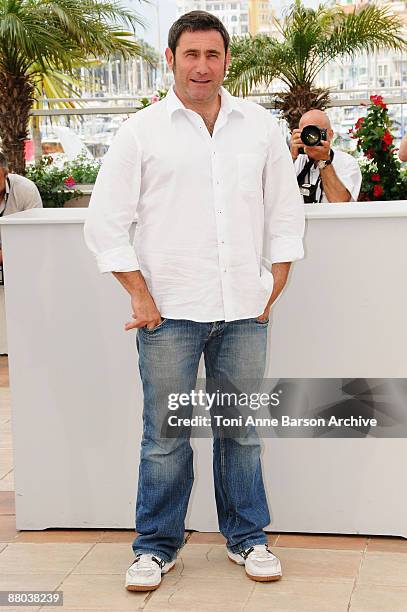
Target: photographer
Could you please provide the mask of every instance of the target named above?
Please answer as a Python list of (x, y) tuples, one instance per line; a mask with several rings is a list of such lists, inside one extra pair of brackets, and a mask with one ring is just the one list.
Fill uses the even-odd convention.
[(326, 203), (357, 201), (361, 185), (362, 178), (360, 169), (356, 159), (342, 151), (332, 149), (330, 145), (333, 135), (333, 131), (327, 113), (314, 109), (305, 113), (301, 118), (298, 129), (293, 130), (290, 148), (291, 154), (294, 161), (298, 184), (303, 195), (305, 203), (319, 202)]
[[(42, 207), (42, 202), (40, 194), (35, 184), (30, 180), (23, 176), (16, 174), (9, 173), (8, 163), (3, 153), (0, 150), (0, 216), (7, 215), (17, 212), (36, 207)], [(0, 238), (0, 266), (3, 260)]]

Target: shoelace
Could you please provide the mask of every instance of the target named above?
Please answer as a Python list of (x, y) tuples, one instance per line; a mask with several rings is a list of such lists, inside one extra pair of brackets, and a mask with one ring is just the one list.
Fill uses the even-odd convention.
[(165, 563), (162, 559), (161, 562), (153, 556), (148, 554), (142, 554), (137, 556), (135, 560), (129, 569), (130, 574), (133, 575), (137, 572), (152, 572), (155, 568), (156, 563), (161, 569)]
[(273, 553), (268, 549), (267, 545), (256, 545), (244, 551), (245, 555), (241, 555), (246, 559), (251, 554), (251, 558), (261, 562), (264, 561), (276, 560), (277, 559)]

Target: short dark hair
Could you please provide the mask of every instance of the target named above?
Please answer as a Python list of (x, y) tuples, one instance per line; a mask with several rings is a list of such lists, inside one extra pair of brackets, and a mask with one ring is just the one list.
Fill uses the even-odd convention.
[(4, 154), (0, 151), (0, 168), (2, 168), (6, 170), (8, 170), (8, 161)]
[(171, 50), (174, 56), (179, 38), (184, 31), (192, 32), (197, 31), (216, 30), (221, 34), (224, 43), (225, 53), (228, 49), (230, 41), (229, 35), (223, 23), (215, 16), (205, 11), (195, 10), (196, 11), (191, 11), (183, 15), (173, 23), (169, 31), (168, 38), (168, 46)]

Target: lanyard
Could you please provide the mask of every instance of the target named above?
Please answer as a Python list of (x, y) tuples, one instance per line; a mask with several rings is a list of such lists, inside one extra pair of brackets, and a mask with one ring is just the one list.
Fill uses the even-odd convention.
[(7, 177), (6, 180), (8, 187), (8, 191), (5, 192), (4, 201), (4, 207), (2, 211), (0, 213), (0, 217), (2, 217), (6, 209), (7, 203), (9, 196), (11, 187), (9, 177)]
[[(321, 203), (323, 195), (323, 189), (321, 184), (321, 178), (319, 174), (316, 182), (314, 186), (315, 186), (315, 196), (316, 194), (319, 186), (320, 190), (320, 195), (318, 203)], [(308, 178), (308, 183), (311, 184), (311, 179), (310, 174), (311, 170), (309, 168), (307, 176)]]

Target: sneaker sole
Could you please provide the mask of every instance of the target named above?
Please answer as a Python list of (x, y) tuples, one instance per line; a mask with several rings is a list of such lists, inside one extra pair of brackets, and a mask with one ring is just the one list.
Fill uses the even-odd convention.
[[(283, 575), (279, 574), (278, 575), (260, 576), (256, 576), (249, 574), (246, 570), (246, 574), (251, 580), (256, 581), (263, 582), (276, 581), (281, 579)], [(243, 568), (244, 564), (242, 564), (238, 563), (228, 556), (228, 559), (233, 563)]]
[[(131, 584), (126, 586), (126, 589), (132, 591), (149, 591), (156, 590), (161, 584), (161, 580), (158, 584), (152, 585), (131, 585)], [(171, 567), (170, 567), (168, 571), (163, 574), (164, 575), (165, 575), (171, 571), (175, 566), (175, 564)]]

